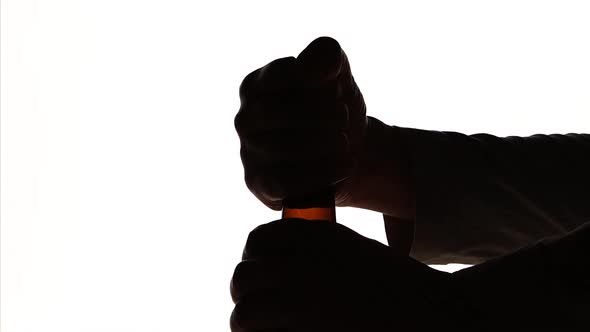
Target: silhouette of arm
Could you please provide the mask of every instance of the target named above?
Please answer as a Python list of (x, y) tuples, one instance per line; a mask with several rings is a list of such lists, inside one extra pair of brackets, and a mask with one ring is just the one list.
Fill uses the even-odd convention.
[(418, 260), (430, 264), (460, 263), (475, 264), (513, 251), (547, 237), (563, 235), (590, 219), (590, 134), (536, 135), (528, 137), (498, 137), (487, 134), (465, 135), (460, 133), (423, 130), (390, 126), (409, 148), (416, 199), (416, 212), (414, 240), (411, 255)]
[(590, 221), (562, 237), (547, 238), (510, 254), (458, 271), (452, 274), (445, 292), (454, 299), (453, 303), (464, 313), (463, 320), (472, 330), (485, 331), (587, 331), (590, 323), (590, 317), (587, 313), (590, 296), (590, 261), (587, 256), (590, 251)]

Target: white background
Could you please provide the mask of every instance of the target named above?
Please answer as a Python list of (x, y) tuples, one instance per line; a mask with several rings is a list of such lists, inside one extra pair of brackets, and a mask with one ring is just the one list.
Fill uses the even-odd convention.
[[(245, 187), (239, 153), (239, 143), (232, 120), (239, 107), (238, 86), (245, 75), (279, 57), (295, 56), (315, 38), (326, 35), (337, 39), (348, 54), (356, 80), (365, 96), (369, 114), (389, 124), (426, 129), (451, 130), (467, 133), (486, 132), (502, 136), (547, 133), (588, 132), (590, 116), (590, 7), (586, 1), (384, 1), (379, 5), (361, 1), (175, 1), (117, 0), (87, 1), (43, 1), (15, 0), (2, 2), (1, 51), (1, 177), (1, 330), (6, 332), (35, 331), (229, 331), (228, 319), (233, 307), (229, 294), (229, 282), (249, 231), (256, 226), (279, 218), (278, 213), (266, 209)], [(380, 214), (352, 209), (338, 209), (338, 221), (367, 236), (386, 242)]]

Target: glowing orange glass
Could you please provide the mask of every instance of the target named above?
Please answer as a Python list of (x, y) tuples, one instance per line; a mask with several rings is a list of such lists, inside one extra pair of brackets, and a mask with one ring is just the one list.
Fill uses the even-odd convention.
[(297, 208), (283, 207), (283, 211), (282, 218), (297, 218), (309, 220), (320, 220), (331, 221), (336, 222), (335, 209), (334, 205), (331, 207), (321, 207), (301, 208)]

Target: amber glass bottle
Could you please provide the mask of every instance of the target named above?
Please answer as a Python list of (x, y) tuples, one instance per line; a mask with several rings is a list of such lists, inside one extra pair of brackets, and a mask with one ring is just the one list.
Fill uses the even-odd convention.
[(283, 203), (282, 218), (297, 218), (309, 220), (320, 220), (336, 222), (336, 218), (334, 196), (329, 190), (320, 194), (314, 194), (304, 197), (294, 197), (284, 200)]

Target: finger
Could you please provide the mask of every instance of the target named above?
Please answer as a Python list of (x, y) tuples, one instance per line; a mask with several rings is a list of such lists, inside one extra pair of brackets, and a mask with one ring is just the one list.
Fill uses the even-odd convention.
[(296, 61), (295, 57), (290, 56), (288, 57), (280, 58), (272, 61), (260, 69), (260, 72), (257, 78), (258, 80), (258, 93), (265, 95), (271, 95), (285, 91), (291, 91), (299, 89), (302, 86), (301, 83), (300, 75), (297, 71)]
[(289, 261), (293, 264), (286, 264), (284, 260), (264, 261), (248, 260), (244, 260), (237, 265), (230, 283), (230, 292), (234, 303), (238, 302), (245, 296), (264, 291), (268, 291), (273, 289), (288, 288), (292, 288), (295, 283), (300, 279), (298, 269), (295, 268), (295, 262)]
[(297, 64), (303, 74), (303, 78), (306, 83), (315, 83), (321, 85), (322, 83), (336, 79), (340, 71), (342, 64), (342, 49), (337, 41), (329, 37), (319, 37), (310, 43), (297, 57)]
[(269, 94), (274, 94), (280, 91), (296, 89), (300, 80), (299, 75), (296, 71), (295, 57), (284, 57), (272, 61), (266, 65), (252, 72), (246, 76), (240, 85), (239, 90), (240, 99), (242, 103), (246, 103), (256, 100), (259, 96)]
[(328, 83), (339, 82), (343, 91), (348, 93), (352, 92), (354, 84), (347, 55), (342, 49), (340, 45), (335, 39), (328, 37), (319, 37), (310, 43), (298, 56), (296, 61), (298, 66), (303, 73), (303, 79), (308, 85), (317, 87), (326, 86)]
[(295, 165), (299, 164), (304, 165), (312, 164), (314, 167), (333, 166), (334, 162), (340, 162), (342, 158), (350, 156), (350, 149), (347, 136), (344, 132), (338, 131), (310, 130), (283, 130), (278, 132), (274, 130), (257, 134), (247, 138), (242, 141), (246, 162), (246, 167), (273, 167), (280, 166), (284, 164)]
[(261, 131), (289, 129), (322, 129), (326, 130), (335, 129), (346, 130), (349, 126), (349, 114), (348, 105), (341, 101), (321, 99), (309, 100), (304, 102), (290, 98), (279, 96), (271, 97), (260, 99), (241, 109), (235, 120), (237, 130), (240, 137), (244, 137)]
[(242, 260), (259, 259), (272, 259), (289, 257), (291, 259), (298, 256), (311, 258), (320, 254), (323, 258), (337, 256), (343, 253), (356, 251), (355, 245), (359, 245), (361, 239), (369, 240), (345, 226), (327, 221), (309, 221), (297, 219), (281, 219), (257, 227), (249, 234), (242, 256)]
[(302, 317), (301, 311), (304, 307), (300, 300), (290, 291), (286, 289), (261, 292), (252, 295), (243, 297), (235, 306), (230, 318), (230, 325), (232, 332), (251, 332), (268, 329), (270, 330), (287, 328), (296, 330), (298, 323), (298, 318)]
[(348, 176), (352, 163), (345, 159), (338, 161), (326, 160), (323, 165), (321, 161), (315, 160), (311, 163), (306, 165), (297, 162), (293, 164), (289, 164), (273, 165), (273, 167), (261, 167), (246, 169), (245, 176), (246, 183), (252, 192), (263, 201), (269, 201), (279, 205), (287, 197), (301, 197), (318, 188), (322, 188), (340, 182)]
[(310, 221), (299, 219), (281, 219), (257, 227), (250, 233), (243, 252), (243, 259), (271, 259), (288, 257), (292, 258), (303, 257), (307, 259), (320, 259), (328, 261), (333, 261), (357, 259), (362, 260), (389, 259), (393, 253), (390, 248), (375, 240), (366, 237), (343, 225), (327, 221)]

